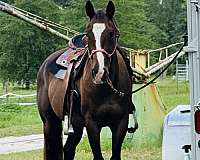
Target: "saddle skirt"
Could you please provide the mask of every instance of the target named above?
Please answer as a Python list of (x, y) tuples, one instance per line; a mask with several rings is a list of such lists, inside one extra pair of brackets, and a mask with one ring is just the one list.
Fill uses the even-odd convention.
[(63, 67), (68, 68), (71, 63), (76, 62), (76, 64), (75, 68), (77, 68), (80, 63), (77, 63), (79, 59), (79, 57), (80, 57), (84, 54), (85, 50), (85, 48), (76, 49), (76, 50), (72, 48), (68, 48), (64, 53), (60, 55), (56, 61), (56, 65), (57, 64)]
[(66, 94), (70, 81), (70, 77), (72, 72), (78, 68), (82, 67), (84, 66), (81, 66), (84, 56), (87, 50), (86, 48), (75, 48), (74, 46), (76, 46), (74, 43), (73, 48), (71, 47), (68, 48), (56, 58), (54, 60), (48, 67), (48, 69), (52, 76), (50, 77), (49, 84), (48, 95), (50, 102), (51, 105), (54, 111), (59, 118), (62, 119), (64, 118), (64, 103)]

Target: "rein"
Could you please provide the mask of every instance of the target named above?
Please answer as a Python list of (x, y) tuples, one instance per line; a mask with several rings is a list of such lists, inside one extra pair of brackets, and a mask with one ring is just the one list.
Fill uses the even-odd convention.
[[(120, 91), (113, 86), (112, 82), (108, 77), (107, 82), (113, 92), (121, 97), (128, 96), (130, 96), (135, 93), (150, 85), (151, 84), (163, 74), (170, 66), (176, 59), (183, 49), (184, 45), (185, 46), (187, 42), (187, 40), (185, 40), (183, 45), (182, 45), (177, 53), (168, 65), (155, 77), (151, 80), (141, 87), (129, 93), (125, 93)], [(89, 49), (88, 51), (89, 59), (91, 59), (93, 55), (97, 53), (97, 52), (101, 52), (106, 55), (110, 60), (113, 54), (114, 56), (114, 54), (116, 50), (119, 37), (119, 34), (117, 34), (116, 37), (116, 41), (114, 49), (112, 53), (110, 54), (104, 49), (93, 49), (90, 54)]]
[(121, 97), (128, 96), (130, 96), (135, 93), (143, 89), (151, 84), (165, 72), (176, 59), (183, 49), (183, 48), (186, 44), (188, 42), (184, 42), (184, 43), (180, 48), (176, 55), (175, 56), (171, 61), (162, 71), (163, 72), (161, 72), (155, 77), (150, 81), (146, 83), (146, 84), (139, 88), (129, 93), (125, 93), (120, 91), (115, 88), (114, 87), (110, 79), (107, 80), (107, 82), (113, 92)]
[(188, 42), (185, 41), (183, 45), (182, 45), (177, 53), (171, 61), (162, 71), (163, 72), (161, 72), (155, 77), (150, 81), (146, 83), (146, 84), (139, 88), (127, 94), (124, 95), (130, 96), (134, 93), (135, 93), (146, 87), (152, 83), (164, 73), (171, 65), (177, 58), (179, 54), (180, 54), (183, 49), (183, 48), (186, 44)]
[(111, 80), (109, 79), (107, 79), (107, 82), (113, 92), (121, 97), (124, 97), (125, 95), (125, 93), (123, 92), (121, 92), (115, 88), (114, 87)]

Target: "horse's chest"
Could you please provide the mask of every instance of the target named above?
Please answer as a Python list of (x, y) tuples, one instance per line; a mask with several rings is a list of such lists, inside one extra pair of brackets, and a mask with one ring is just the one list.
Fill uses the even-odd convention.
[(119, 119), (123, 116), (124, 112), (123, 108), (118, 104), (103, 104), (105, 105), (95, 106), (97, 107), (91, 110), (92, 111), (91, 115), (92, 114), (94, 119), (98, 121), (110, 121), (114, 119), (118, 119), (119, 117)]

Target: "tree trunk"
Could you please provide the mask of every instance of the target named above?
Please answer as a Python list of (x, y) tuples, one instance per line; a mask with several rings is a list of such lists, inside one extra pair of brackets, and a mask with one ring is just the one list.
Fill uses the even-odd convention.
[(28, 89), (26, 90), (30, 89), (30, 81), (28, 80), (26, 80), (25, 85), (25, 89)]

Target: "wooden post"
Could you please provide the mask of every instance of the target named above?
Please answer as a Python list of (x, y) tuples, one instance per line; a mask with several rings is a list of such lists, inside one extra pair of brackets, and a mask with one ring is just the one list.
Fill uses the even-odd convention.
[(159, 57), (159, 61), (161, 61), (162, 57), (162, 53), (163, 51), (161, 49)]
[(166, 55), (166, 59), (168, 56), (168, 49), (165, 50)]
[(149, 52), (147, 53), (148, 59), (148, 67), (150, 67), (150, 53)]
[(133, 65), (132, 60), (132, 52), (130, 50), (129, 55), (130, 65), (133, 69), (133, 66), (132, 63)]
[(5, 89), (6, 99), (6, 103), (8, 103), (9, 97), (7, 94), (8, 94), (8, 88), (9, 82), (7, 80), (5, 83)]

